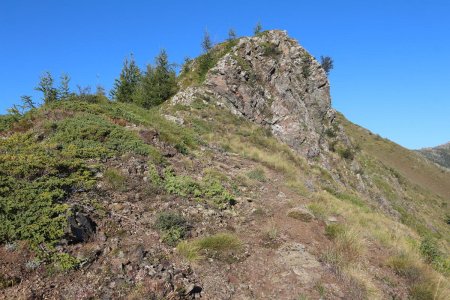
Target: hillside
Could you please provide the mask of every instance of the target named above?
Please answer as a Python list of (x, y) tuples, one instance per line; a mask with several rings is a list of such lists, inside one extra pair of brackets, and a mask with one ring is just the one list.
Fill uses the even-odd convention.
[(1, 119), (0, 160), (0, 298), (91, 299), (193, 299), (201, 296), (206, 299), (446, 299), (449, 294), (450, 258), (450, 174), (414, 152), (381, 138), (350, 122), (332, 108), (328, 80), (320, 64), (283, 31), (267, 31), (254, 36), (224, 42), (187, 64), (177, 79), (180, 90), (168, 101), (149, 109), (130, 103), (111, 101), (100, 95), (78, 95), (34, 108), (20, 116), (5, 116)]
[(446, 168), (450, 168), (450, 143), (449, 143), (442, 145), (431, 148), (425, 148), (418, 150), (416, 150), (428, 159), (437, 164), (441, 166)]

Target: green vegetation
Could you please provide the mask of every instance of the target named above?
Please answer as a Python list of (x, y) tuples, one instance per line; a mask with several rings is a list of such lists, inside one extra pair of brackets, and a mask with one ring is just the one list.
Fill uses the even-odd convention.
[(231, 41), (238, 39), (237, 38), (237, 36), (235, 30), (232, 28), (230, 28), (228, 32), (228, 39), (226, 40)]
[(237, 237), (231, 234), (227, 233), (219, 233), (214, 235), (213, 235), (202, 238), (196, 241), (200, 249), (206, 250), (217, 251), (226, 251), (233, 250), (237, 249), (241, 247), (241, 243)]
[[(150, 165), (163, 163), (162, 156), (156, 148), (143, 142), (137, 133), (125, 127), (126, 124), (142, 124), (159, 132), (159, 138), (166, 142), (182, 145), (186, 149), (194, 149), (200, 141), (192, 131), (180, 127), (162, 117), (159, 112), (146, 110), (130, 104), (102, 101), (85, 101), (80, 99), (87, 99), (73, 94), (66, 99), (50, 102), (39, 108), (33, 108), (7, 123), (6, 127), (10, 128), (10, 135), (0, 143), (0, 221), (2, 225), (0, 229), (0, 244), (20, 240), (27, 240), (30, 246), (44, 262), (54, 263), (56, 270), (65, 270), (75, 267), (79, 263), (68, 254), (56, 252), (55, 245), (64, 237), (68, 224), (68, 218), (72, 213), (72, 207), (66, 201), (76, 193), (88, 192), (96, 181), (95, 175), (99, 170), (98, 160), (130, 153), (147, 157)], [(117, 169), (109, 168), (104, 171), (104, 179), (108, 186), (120, 192), (126, 190), (126, 179)], [(212, 199), (228, 197), (226, 193), (215, 185), (206, 186), (203, 190), (204, 196)], [(166, 239), (169, 243), (176, 244), (183, 234), (172, 229), (167, 232)]]
[(44, 103), (48, 103), (53, 102), (58, 100), (58, 90), (53, 86), (54, 84), (54, 80), (50, 72), (47, 72), (41, 76), (40, 81), (38, 87), (36, 87), (36, 90), (42, 92), (43, 96), (43, 99)]
[(327, 56), (321, 56), (321, 58), (320, 59), (322, 68), (323, 68), (327, 75), (329, 75), (329, 72), (333, 69), (334, 65), (333, 59), (331, 57)]
[(159, 105), (176, 93), (177, 89), (176, 74), (171, 64), (169, 63), (167, 54), (165, 50), (161, 50), (159, 54), (155, 59), (155, 66), (147, 65), (147, 70), (143, 73), (135, 63), (133, 56), (131, 56), (130, 60), (126, 59), (123, 66), (119, 79), (117, 79), (111, 94), (114, 100), (121, 102), (131, 102), (139, 105), (145, 108), (150, 108)]
[(183, 68), (181, 73), (179, 77), (179, 81), (183, 87), (201, 84), (206, 79), (206, 75), (211, 68), (215, 66), (218, 61), (224, 56), (231, 51), (232, 47), (233, 47), (237, 44), (237, 40), (233, 39), (224, 42), (217, 45), (213, 48), (209, 48), (204, 54), (200, 56), (194, 61), (189, 61)]
[(115, 81), (113, 89), (111, 93), (112, 98), (120, 102), (133, 102), (133, 96), (136, 91), (140, 81), (142, 77), (141, 72), (134, 59), (133, 55), (131, 55), (130, 59), (125, 59), (121, 73), (119, 78)]
[(126, 187), (126, 180), (125, 176), (121, 174), (122, 173), (118, 170), (113, 168), (109, 168), (104, 172), (104, 176), (105, 180), (110, 187), (115, 190), (120, 191), (124, 191)]
[(247, 177), (251, 179), (256, 180), (261, 182), (265, 182), (266, 180), (266, 178), (264, 170), (260, 168), (255, 168), (257, 169), (252, 170), (247, 173)]
[(176, 246), (180, 240), (184, 239), (189, 230), (189, 227), (186, 220), (180, 215), (174, 212), (163, 212), (158, 215), (155, 223), (155, 227), (162, 233), (162, 238), (164, 242), (171, 246)]
[(118, 153), (132, 152), (142, 155), (156, 155), (156, 150), (152, 147), (144, 143), (137, 135), (121, 126), (115, 124), (101, 116), (89, 113), (81, 113), (73, 116), (73, 117), (54, 122), (50, 122), (46, 124), (46, 128), (51, 136), (52, 141), (59, 144), (62, 149), (63, 153), (69, 153), (75, 157), (84, 158), (91, 158), (110, 157)]
[(272, 43), (266, 42), (261, 45), (263, 50), (263, 54), (264, 56), (268, 56), (274, 58), (281, 54), (281, 52), (276, 45)]
[(180, 243), (177, 247), (178, 253), (184, 257), (188, 260), (193, 261), (203, 258), (205, 256), (219, 258), (226, 260), (230, 252), (236, 251), (240, 249), (242, 245), (240, 240), (235, 236), (229, 233), (219, 233), (209, 236), (208, 236), (190, 241), (185, 241)]
[[(42, 142), (32, 133), (17, 133), (0, 143), (0, 214), (0, 242), (2, 243), (18, 240), (28, 240), (32, 248), (37, 250), (39, 245), (45, 244), (51, 253), (55, 244), (63, 237), (67, 223), (67, 217), (72, 213), (69, 205), (65, 204), (65, 200), (73, 193), (79, 189), (90, 189), (94, 182), (92, 168), (71, 152), (65, 152), (54, 143), (48, 141)], [(40, 253), (46, 256), (50, 253)]]
[(335, 240), (338, 236), (343, 234), (345, 230), (344, 226), (342, 224), (336, 223), (331, 223), (333, 224), (328, 224), (325, 228), (325, 232), (326, 236), (333, 240), (334, 238)]
[(164, 187), (167, 192), (184, 197), (189, 197), (199, 201), (204, 201), (220, 209), (224, 209), (235, 203), (235, 200), (232, 194), (227, 191), (219, 180), (213, 176), (206, 176), (200, 181), (194, 179), (188, 176), (181, 175), (177, 177), (170, 168), (165, 170), (164, 177)]
[(305, 79), (309, 78), (310, 74), (311, 76), (311, 71), (312, 57), (307, 53), (305, 53), (302, 58), (302, 74)]
[(255, 25), (254, 30), (254, 35), (256, 35), (260, 34), (262, 30), (262, 26), (260, 22), (259, 22)]

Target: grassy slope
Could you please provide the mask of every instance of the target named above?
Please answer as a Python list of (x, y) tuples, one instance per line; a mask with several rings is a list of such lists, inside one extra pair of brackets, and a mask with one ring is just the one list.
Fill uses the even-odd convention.
[[(431, 291), (439, 294), (447, 289), (444, 282), (439, 289), (438, 284), (440, 275), (422, 262), (420, 251), (422, 237), (433, 233), (440, 241), (443, 261), (447, 260), (441, 271), (448, 274), (448, 238), (450, 234), (448, 226), (444, 221), (448, 208), (442, 206), (449, 202), (447, 197), (449, 176), (414, 153), (390, 142), (379, 140), (365, 130), (351, 123), (340, 115), (340, 121), (351, 138), (362, 147), (356, 159), (370, 161), (367, 166), (363, 164), (363, 171), (377, 179), (382, 191), (402, 215), (400, 222), (385, 215), (364, 201), (364, 196), (351, 189), (341, 193), (331, 194), (325, 191), (311, 192), (305, 187), (304, 182), (313, 179), (320, 187), (322, 182), (330, 180), (327, 172), (314, 163), (309, 164), (285, 145), (278, 142), (265, 130), (257, 126), (210, 105), (204, 105), (198, 102), (192, 107), (166, 107), (168, 113), (183, 117), (188, 127), (201, 134), (202, 138), (210, 144), (216, 144), (224, 150), (252, 160), (284, 176), (285, 186), (310, 200), (309, 207), (319, 219), (327, 221), (330, 216), (339, 216), (343, 218), (342, 225), (343, 233), (337, 235), (334, 248), (323, 250), (323, 259), (351, 278), (361, 282), (369, 291), (372, 296), (382, 294), (376, 275), (370, 273), (371, 268), (366, 261), (373, 259), (372, 253), (361, 254), (376, 245), (381, 248), (383, 258), (382, 265), (392, 267), (398, 275), (411, 271), (423, 273), (423, 277), (407, 278), (412, 294), (428, 293)], [(407, 167), (410, 160), (414, 161), (426, 171), (421, 176), (417, 176)], [(427, 184), (433, 181), (432, 177), (438, 177), (438, 184), (432, 185), (429, 191)], [(389, 164), (401, 156), (400, 161), (406, 160), (404, 168), (402, 164)], [(377, 144), (382, 150), (376, 151)], [(385, 179), (392, 177), (395, 181)], [(389, 160), (382, 159), (389, 156)]]
[(440, 169), (413, 151), (404, 148), (397, 144), (373, 134), (367, 130), (347, 120), (340, 114), (339, 118), (345, 128), (347, 135), (353, 138), (360, 147), (367, 153), (381, 161), (386, 166), (394, 169), (413, 183), (418, 185), (423, 188), (435, 193), (450, 202), (450, 173)]
[[(142, 143), (136, 133), (132, 132), (133, 124), (158, 131), (165, 142), (180, 149), (188, 149), (199, 159), (203, 159), (205, 153), (196, 154), (196, 148), (206, 145), (212, 149), (255, 162), (262, 168), (267, 168), (283, 177), (284, 186), (308, 201), (310, 208), (318, 218), (326, 222), (331, 215), (339, 218), (339, 228), (328, 228), (334, 247), (323, 249), (322, 258), (324, 262), (333, 266), (339, 274), (344, 274), (366, 286), (370, 295), (383, 295), (382, 281), (371, 271), (374, 267), (383, 272), (393, 269), (397, 275), (410, 281), (411, 293), (416, 289), (424, 289), (428, 292), (445, 290), (445, 281), (438, 287), (439, 275), (421, 260), (420, 251), (421, 236), (432, 228), (437, 237), (441, 238), (441, 250), (448, 256), (448, 248), (442, 243), (449, 235), (448, 225), (443, 222), (446, 209), (443, 205), (448, 202), (450, 185), (448, 173), (443, 172), (414, 153), (378, 137), (340, 117), (340, 121), (347, 133), (362, 150), (358, 157), (370, 162), (363, 170), (378, 180), (388, 199), (398, 207), (404, 209), (407, 217), (402, 224), (366, 205), (357, 192), (348, 190), (349, 194), (332, 194), (317, 187), (318, 192), (312, 192), (305, 187), (305, 181), (314, 178), (317, 183), (326, 176), (326, 172), (314, 164), (309, 164), (288, 147), (278, 142), (265, 130), (216, 106), (196, 101), (191, 107), (165, 105), (158, 110), (148, 111), (132, 105), (116, 103), (106, 103), (92, 104), (80, 102), (65, 102), (41, 108), (34, 114), (31, 123), (22, 122), (23, 127), (16, 127), (17, 136), (26, 136), (28, 131), (33, 136), (44, 136), (44, 141), (36, 140), (35, 144), (47, 148), (55, 144), (54, 151), (69, 161), (79, 159), (90, 165), (92, 158), (98, 164), (101, 157), (117, 156), (129, 152), (140, 154), (155, 162), (161, 160), (157, 150)], [(180, 126), (161, 118), (162, 113), (184, 118), (184, 125)], [(400, 173), (401, 189), (385, 178)], [(382, 262), (371, 250), (378, 245), (381, 252)], [(411, 271), (427, 275), (409, 278)], [(236, 184), (240, 185), (247, 180), (243, 178), (235, 178)], [(183, 187), (182, 182), (174, 182), (175, 187)], [(79, 128), (75, 129), (73, 122), (79, 122)], [(76, 139), (81, 134), (87, 134), (84, 138)], [(29, 180), (19, 176), (19, 180)]]

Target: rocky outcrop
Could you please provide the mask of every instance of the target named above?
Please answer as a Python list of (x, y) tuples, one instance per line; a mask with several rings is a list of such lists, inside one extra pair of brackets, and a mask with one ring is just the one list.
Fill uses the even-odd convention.
[(326, 148), (322, 141), (322, 136), (326, 128), (333, 121), (335, 112), (331, 107), (331, 102), (329, 90), (329, 83), (325, 72), (319, 63), (303, 48), (284, 31), (272, 30), (253, 37), (246, 37), (239, 39), (236, 45), (226, 54), (219, 61), (208, 73), (205, 81), (201, 87), (186, 89), (174, 97), (173, 102), (185, 102), (197, 97), (201, 94), (208, 94), (234, 112), (247, 118), (254, 122), (270, 128), (273, 134), (299, 152), (309, 157), (317, 156), (321, 150)]
[(450, 169), (450, 142), (433, 148), (425, 148), (418, 150), (417, 151), (431, 161), (445, 168), (446, 168)]

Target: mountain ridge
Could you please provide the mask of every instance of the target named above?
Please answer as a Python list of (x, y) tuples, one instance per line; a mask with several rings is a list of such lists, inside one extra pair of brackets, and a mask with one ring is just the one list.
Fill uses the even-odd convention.
[(0, 298), (22, 297), (65, 298), (194, 299), (201, 295), (208, 299), (317, 299), (445, 299), (450, 289), (449, 174), (415, 153), (384, 139), (350, 122), (332, 109), (328, 80), (321, 65), (283, 31), (268, 31), (222, 43), (187, 64), (178, 79), (180, 91), (162, 105), (148, 109), (130, 103), (112, 102), (100, 95), (78, 95), (33, 109), (9, 123), (0, 140), (0, 244)]

